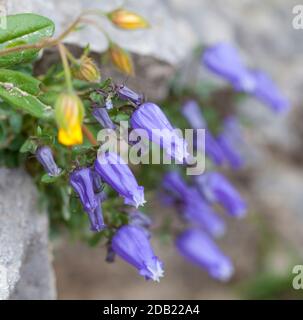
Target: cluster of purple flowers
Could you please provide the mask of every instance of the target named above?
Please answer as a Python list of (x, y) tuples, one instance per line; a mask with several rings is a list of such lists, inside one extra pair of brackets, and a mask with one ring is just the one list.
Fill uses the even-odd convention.
[(164, 177), (162, 185), (165, 193), (161, 198), (168, 204), (173, 205), (190, 226), (188, 229), (177, 238), (176, 244), (181, 254), (208, 271), (210, 275), (219, 280), (225, 281), (229, 279), (233, 272), (233, 266), (231, 261), (228, 257), (224, 255), (215, 243), (213, 239), (222, 236), (225, 232), (225, 224), (223, 219), (214, 211), (213, 204), (218, 204), (230, 215), (236, 217), (243, 217), (247, 210), (246, 204), (238, 192), (230, 182), (221, 174), (217, 172), (208, 172), (196, 177), (195, 183), (189, 185), (176, 170), (169, 173)]
[[(233, 263), (221, 250), (214, 240), (223, 235), (226, 229), (224, 219), (220, 217), (214, 208), (214, 204), (221, 206), (226, 213), (234, 217), (243, 217), (247, 210), (247, 205), (238, 192), (225, 176), (215, 170), (198, 176), (188, 184), (176, 170), (165, 175), (162, 185), (164, 192), (161, 197), (167, 203), (174, 206), (190, 227), (176, 238), (176, 246), (182, 255), (199, 266), (207, 270), (212, 277), (224, 281), (229, 279), (233, 273)], [(157, 282), (163, 275), (163, 264), (155, 254), (150, 242), (151, 235), (149, 231), (151, 220), (137, 209), (145, 203), (144, 188), (140, 186), (128, 165), (117, 153), (109, 151), (100, 151), (92, 167), (75, 168), (69, 175), (70, 185), (79, 197), (83, 210), (87, 213), (92, 231), (99, 232), (106, 228), (102, 212), (102, 204), (106, 199), (106, 195), (102, 190), (106, 183), (124, 199), (124, 204), (132, 207), (128, 211), (129, 223), (119, 228), (111, 239), (109, 251), (119, 256), (137, 269), (140, 275)], [(227, 44), (222, 43), (203, 51), (203, 62), (212, 71), (230, 82), (236, 90), (249, 93), (268, 104), (277, 112), (287, 109), (288, 103), (266, 74), (259, 71), (252, 71), (243, 65), (235, 49)], [(159, 145), (167, 155), (184, 165), (189, 156), (186, 141), (178, 135), (161, 109), (153, 102), (145, 102), (143, 96), (122, 85), (115, 88), (119, 98), (132, 104), (135, 109), (130, 118), (131, 129), (145, 129), (149, 140)], [(226, 164), (235, 169), (240, 168), (243, 164), (243, 157), (241, 152), (242, 134), (237, 119), (231, 116), (224, 120), (221, 132), (216, 137), (211, 133), (197, 103), (191, 100), (182, 106), (182, 113), (193, 129), (206, 129), (205, 150), (201, 150), (218, 166)], [(55, 162), (50, 147), (44, 146), (37, 149), (36, 157), (50, 176), (59, 176), (62, 171)], [(94, 106), (92, 114), (103, 128), (115, 130), (116, 126), (111, 119), (108, 112), (111, 107), (108, 98), (104, 107)]]
[(214, 73), (228, 81), (237, 91), (244, 92), (250, 94), (269, 106), (273, 111), (278, 112), (286, 111), (289, 107), (289, 103), (285, 96), (281, 93), (270, 77), (262, 71), (249, 69), (244, 65), (236, 49), (227, 43), (219, 43), (208, 48), (203, 52), (202, 61), (205, 66)]

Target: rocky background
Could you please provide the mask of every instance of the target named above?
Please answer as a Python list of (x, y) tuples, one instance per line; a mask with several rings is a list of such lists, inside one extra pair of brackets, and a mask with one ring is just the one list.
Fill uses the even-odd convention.
[[(286, 115), (276, 116), (265, 107), (251, 98), (237, 107), (239, 114), (249, 124), (245, 128), (248, 164), (247, 168), (233, 176), (240, 189), (248, 200), (251, 210), (247, 218), (241, 221), (230, 221), (229, 229), (221, 244), (224, 249), (235, 261), (236, 273), (230, 284), (221, 284), (212, 280), (202, 271), (188, 264), (179, 257), (171, 244), (154, 239), (156, 251), (165, 262), (166, 276), (160, 284), (146, 282), (136, 275), (136, 271), (118, 259), (113, 265), (104, 262), (105, 250), (101, 248), (90, 248), (83, 244), (70, 242), (67, 238), (53, 242), (58, 298), (122, 299), (131, 298), (147, 299), (268, 298), (302, 298), (291, 286), (293, 265), (303, 264), (303, 132), (301, 123), (303, 119), (303, 74), (302, 70), (303, 30), (294, 30), (292, 26), (292, 8), (299, 2), (295, 0), (244, 0), (240, 1), (224, 0), (128, 0), (125, 7), (135, 10), (148, 18), (153, 26), (151, 31), (127, 33), (106, 28), (119, 43), (136, 53), (137, 77), (129, 84), (146, 93), (150, 99), (159, 100), (167, 94), (167, 84), (175, 69), (186, 62), (193, 47), (198, 43), (209, 44), (226, 39), (238, 47), (247, 63), (269, 72), (290, 99), (293, 109)], [(22, 171), (13, 172), (23, 189), (22, 198), (26, 205), (20, 209), (20, 204), (9, 191), (4, 191), (8, 172), (1, 168), (0, 193), (0, 210), (4, 212), (0, 217), (7, 225), (0, 223), (0, 263), (9, 267), (9, 288), (1, 297), (35, 297), (38, 286), (41, 298), (54, 297), (53, 277), (47, 252), (47, 224), (43, 215), (35, 215), (33, 205), (35, 198), (27, 199), (27, 187), (34, 188)], [(21, 1), (11, 0), (6, 3), (10, 12), (39, 12), (55, 20), (60, 32), (83, 8), (100, 6), (109, 10), (119, 5), (122, 1), (96, 1), (74, 0), (72, 6), (69, 1), (52, 0), (48, 1), (36, 0)], [(69, 39), (71, 43), (84, 45), (89, 41), (95, 51), (104, 51), (107, 46), (106, 40), (91, 30), (84, 30)], [(155, 199), (149, 207), (155, 217), (165, 214)], [(31, 276), (36, 273), (43, 272), (44, 278), (42, 284)], [(207, 72), (202, 69), (198, 77), (206, 77)], [(192, 81), (190, 71), (184, 81)], [(105, 75), (112, 74), (112, 70), (104, 70)]]

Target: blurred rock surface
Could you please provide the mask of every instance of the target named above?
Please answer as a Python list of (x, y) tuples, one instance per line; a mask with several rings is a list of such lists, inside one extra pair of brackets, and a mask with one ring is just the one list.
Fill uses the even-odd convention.
[(5, 299), (54, 299), (56, 295), (54, 277), (49, 250), (48, 237), (48, 225), (47, 214), (39, 213), (37, 208), (38, 196), (37, 191), (31, 179), (22, 169), (14, 170), (0, 168), (0, 300)]

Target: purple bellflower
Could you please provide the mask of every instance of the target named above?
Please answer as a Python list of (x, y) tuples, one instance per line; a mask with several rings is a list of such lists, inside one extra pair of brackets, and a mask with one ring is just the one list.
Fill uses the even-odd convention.
[(224, 120), (222, 132), (218, 135), (217, 140), (218, 145), (219, 145), (221, 150), (228, 162), (230, 166), (234, 169), (239, 169), (243, 166), (245, 161), (243, 155), (242, 149), (243, 149), (244, 142), (241, 135), (241, 130), (238, 122), (235, 117), (231, 116)]
[(102, 180), (108, 184), (120, 194), (124, 199), (126, 204), (134, 206), (137, 208), (145, 203), (144, 196), (144, 189), (142, 186), (138, 186), (138, 184), (133, 174), (128, 166), (121, 157), (117, 154), (113, 152), (107, 152), (99, 154), (95, 162), (95, 170), (100, 176)]
[(241, 60), (238, 53), (234, 47), (227, 43), (219, 43), (215, 45), (206, 49), (203, 54), (202, 59), (205, 66), (214, 73), (220, 76), (231, 83), (234, 88), (239, 91), (250, 92), (254, 91), (256, 85), (255, 78), (251, 73), (244, 65)]
[(273, 82), (268, 76), (268, 75), (263, 72), (259, 71), (251, 71), (252, 76), (255, 78), (256, 86), (252, 94), (258, 99), (269, 106), (273, 111), (277, 112), (281, 112), (285, 111), (289, 109), (289, 101), (282, 94), (277, 87)]
[(161, 276), (162, 278), (164, 272), (163, 267), (163, 263), (155, 255), (152, 248), (148, 238), (146, 234), (142, 228), (134, 226), (128, 225), (120, 227), (112, 239), (112, 248), (116, 254), (126, 261), (132, 265), (138, 270), (140, 275), (145, 277), (148, 281), (150, 279), (159, 282)]
[(100, 123), (103, 128), (115, 130), (116, 127), (109, 116), (106, 108), (98, 107), (94, 107), (92, 113), (95, 119)]
[(194, 188), (190, 188), (187, 197), (188, 200), (185, 202), (184, 209), (184, 214), (185, 218), (191, 222), (200, 226), (209, 234), (214, 237), (220, 237), (224, 235), (226, 230), (225, 223), (217, 214), (201, 195), (198, 190)]
[(37, 159), (49, 176), (56, 176), (60, 175), (61, 171), (62, 171), (57, 165), (54, 160), (53, 155), (51, 149), (47, 146), (41, 146), (43, 147), (39, 147), (36, 151), (36, 157)]
[(193, 229), (189, 229), (183, 233), (178, 237), (176, 241), (176, 245), (180, 253), (191, 262), (204, 269), (214, 278), (221, 281), (228, 281), (231, 277), (234, 271), (233, 265), (230, 259), (226, 256), (221, 251), (212, 239), (205, 234), (199, 230)]
[[(207, 124), (203, 116), (199, 106), (196, 101), (190, 100), (183, 105), (182, 109), (182, 113), (189, 123), (193, 129), (205, 129), (205, 152), (208, 157), (217, 165), (221, 165), (224, 163), (225, 159), (224, 155), (218, 143), (211, 133), (207, 128)], [(199, 151), (204, 151), (203, 149)]]
[(182, 163), (188, 158), (189, 154), (187, 150), (187, 142), (177, 134), (175, 130), (172, 126), (167, 118), (160, 108), (154, 103), (147, 102), (143, 104), (132, 114), (130, 122), (133, 129), (144, 129), (148, 134), (149, 140), (150, 140), (159, 145), (165, 150), (168, 155), (176, 159)]
[(121, 85), (116, 87), (116, 90), (120, 99), (123, 100), (127, 100), (132, 102), (137, 105), (139, 105), (143, 103), (143, 95), (139, 94), (138, 94), (124, 85)]
[(242, 217), (246, 214), (247, 210), (247, 205), (239, 193), (229, 181), (221, 174), (217, 172), (208, 172), (196, 177), (196, 181), (199, 189), (208, 201), (212, 203), (216, 202), (221, 204), (230, 215), (237, 217)]
[(167, 174), (166, 175), (163, 180), (163, 185), (164, 189), (170, 193), (175, 199), (177, 207), (186, 219), (192, 223), (197, 224), (200, 226), (212, 236), (217, 237), (222, 236), (225, 232), (225, 226), (224, 222), (214, 211), (211, 207), (201, 195), (197, 189), (193, 187), (188, 186), (182, 178), (178, 172), (174, 171)]
[(91, 225), (91, 230), (97, 232), (102, 230), (106, 227), (103, 220), (102, 212), (101, 203), (104, 199), (104, 193), (95, 194), (94, 187), (94, 175), (93, 171), (89, 168), (81, 168), (73, 171), (70, 175), (70, 183), (73, 188), (80, 198), (84, 211), (88, 214)]

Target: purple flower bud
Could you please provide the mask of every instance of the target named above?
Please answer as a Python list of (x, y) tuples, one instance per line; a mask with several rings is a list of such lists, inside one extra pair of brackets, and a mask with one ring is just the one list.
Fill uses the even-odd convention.
[(200, 190), (208, 201), (213, 203), (217, 202), (221, 204), (230, 215), (237, 217), (242, 217), (246, 214), (247, 208), (246, 202), (242, 198), (241, 196), (231, 183), (221, 174), (216, 172), (208, 172), (196, 177), (197, 184)]
[(133, 174), (128, 166), (121, 157), (117, 154), (113, 152), (106, 152), (98, 155), (98, 156), (95, 162), (95, 170), (100, 176), (102, 180), (108, 184), (120, 194), (124, 199), (126, 204), (131, 205), (137, 207), (145, 203), (144, 196), (144, 189), (142, 186), (138, 186), (138, 184)]
[(261, 101), (271, 107), (273, 111), (280, 112), (285, 111), (289, 109), (289, 102), (286, 97), (282, 95), (282, 94), (273, 82), (268, 76), (268, 75), (260, 71), (252, 71), (251, 74), (254, 78), (256, 83), (256, 86), (252, 94)]
[(163, 180), (163, 185), (164, 189), (174, 196), (178, 203), (179, 209), (186, 219), (201, 226), (205, 230), (211, 235), (215, 237), (219, 237), (223, 235), (225, 231), (225, 225), (222, 219), (218, 216), (216, 214), (208, 204), (202, 197), (198, 190), (193, 187), (188, 186), (177, 171), (166, 174)]
[[(183, 105), (182, 109), (182, 113), (189, 123), (193, 129), (205, 129), (205, 152), (208, 157), (217, 165), (221, 165), (224, 163), (225, 159), (224, 155), (219, 145), (216, 140), (211, 133), (207, 128), (207, 124), (204, 118), (197, 102), (191, 100)], [(204, 152), (204, 150), (200, 150), (198, 151)]]
[(153, 103), (147, 102), (143, 104), (133, 113), (130, 121), (132, 128), (137, 129), (144, 129), (147, 133), (150, 140), (159, 145), (165, 150), (168, 155), (176, 159), (181, 162), (189, 156), (189, 154), (187, 151), (187, 144), (185, 140), (178, 135), (170, 123), (165, 115), (159, 107)]
[(222, 77), (226, 80), (230, 82), (236, 90), (247, 92), (252, 92), (255, 88), (256, 84), (255, 79), (250, 72), (246, 68), (243, 64), (239, 56), (237, 51), (231, 45), (227, 43), (219, 43), (205, 50), (202, 57), (202, 60), (206, 67), (214, 73)]
[(232, 275), (234, 270), (231, 260), (223, 254), (216, 244), (207, 235), (200, 231), (195, 229), (189, 229), (183, 233), (178, 237), (176, 241), (176, 245), (180, 253), (191, 262), (204, 269), (208, 272), (210, 276), (221, 281), (228, 281)]
[(230, 165), (234, 169), (238, 169), (243, 167), (245, 161), (242, 153), (244, 142), (241, 135), (241, 132), (238, 121), (233, 117), (228, 117), (224, 122), (223, 127), (223, 131), (219, 134), (217, 138), (217, 142), (220, 147), (222, 152)]
[(95, 119), (100, 123), (103, 128), (115, 130), (116, 127), (109, 116), (107, 111), (106, 108), (96, 107), (94, 107), (92, 113)]
[(137, 105), (139, 105), (143, 103), (143, 95), (139, 94), (138, 94), (124, 85), (121, 85), (116, 88), (117, 90), (118, 95), (121, 100), (128, 100), (132, 102)]
[(86, 212), (88, 213), (88, 214), (91, 226), (91, 231), (95, 232), (99, 232), (105, 229), (106, 227), (106, 225), (104, 223), (101, 204), (104, 199), (104, 195), (101, 193), (98, 195), (96, 195), (97, 206), (95, 210)]
[(152, 248), (148, 238), (146, 234), (143, 229), (135, 226), (126, 225), (123, 226), (117, 231), (112, 240), (112, 248), (118, 256), (119, 256), (123, 259), (132, 265), (138, 270), (140, 275), (145, 277), (145, 279), (151, 279), (159, 282), (161, 276), (162, 278), (164, 272), (163, 267), (163, 263), (155, 256)]
[(58, 176), (61, 172), (62, 170), (59, 168), (58, 167), (54, 160), (52, 152), (50, 148), (46, 146), (41, 146), (43, 147), (39, 147), (36, 151), (36, 157), (37, 159), (43, 167), (46, 172), (47, 172), (49, 176)]
[(73, 188), (80, 198), (80, 200), (84, 209), (87, 213), (91, 213), (94, 212), (98, 205), (98, 202), (95, 195), (93, 185), (93, 175), (91, 169), (87, 168), (80, 168), (82, 169), (77, 169), (73, 171), (70, 175), (70, 183)]

